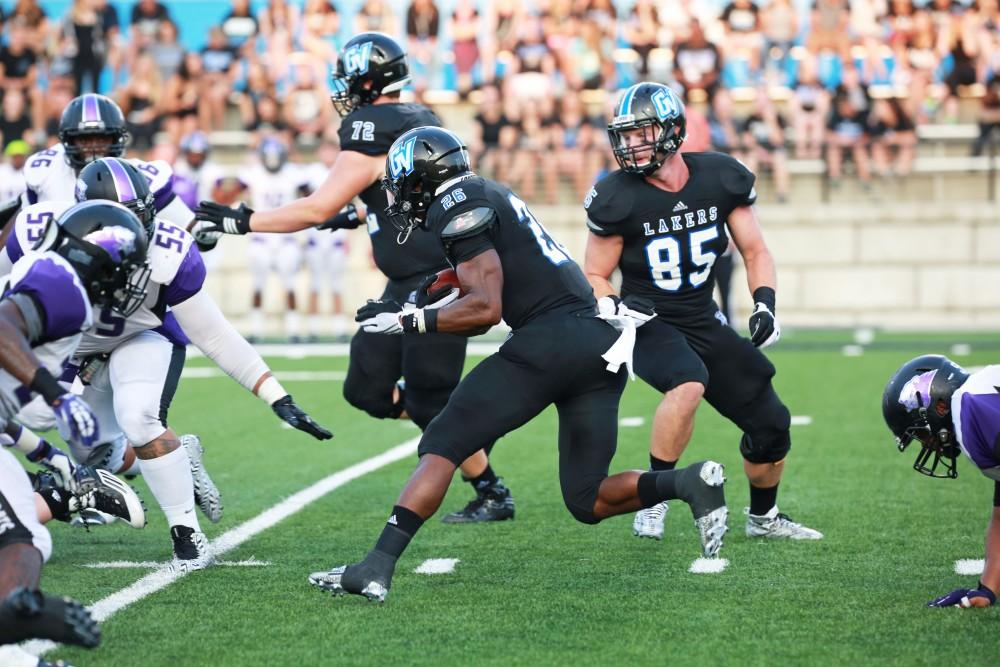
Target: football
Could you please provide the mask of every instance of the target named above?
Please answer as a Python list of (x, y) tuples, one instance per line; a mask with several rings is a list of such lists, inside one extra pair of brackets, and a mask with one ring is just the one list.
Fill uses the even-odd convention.
[(460, 295), (464, 295), (465, 291), (460, 282), (456, 271), (450, 267), (437, 273), (437, 278), (427, 290), (428, 294), (432, 294), (439, 290), (450, 287), (458, 288)]

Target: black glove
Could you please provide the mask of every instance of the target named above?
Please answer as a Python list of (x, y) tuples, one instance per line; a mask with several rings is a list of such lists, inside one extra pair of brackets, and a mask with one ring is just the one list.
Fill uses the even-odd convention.
[(775, 315), (775, 291), (769, 287), (760, 287), (754, 291), (753, 297), (755, 302), (754, 309), (749, 319), (750, 340), (757, 347), (767, 347), (778, 341), (780, 337), (780, 326)]
[(212, 223), (210, 227), (204, 228), (204, 232), (219, 232), (229, 234), (243, 235), (250, 232), (250, 218), (254, 211), (243, 202), (236, 209), (209, 201), (202, 201), (195, 210), (197, 220)]
[(318, 424), (295, 403), (290, 395), (286, 395), (273, 403), (271, 407), (277, 416), (292, 427), (308, 434), (319, 440), (327, 440), (333, 437), (332, 433)]
[(455, 288), (451, 286), (446, 286), (429, 293), (428, 290), (438, 279), (438, 274), (431, 274), (424, 278), (415, 291), (415, 304), (417, 308), (423, 308), (432, 304), (450, 295)]
[(357, 207), (353, 203), (348, 205), (338, 213), (334, 215), (317, 227), (317, 229), (324, 230), (355, 229), (364, 224), (360, 217)]
[(655, 305), (653, 301), (640, 296), (632, 295), (628, 295), (621, 300), (623, 305), (630, 310), (649, 316), (656, 316)]

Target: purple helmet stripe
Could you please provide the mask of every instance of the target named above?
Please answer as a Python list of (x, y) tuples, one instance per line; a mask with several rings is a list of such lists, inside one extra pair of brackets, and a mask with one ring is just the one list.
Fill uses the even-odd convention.
[(95, 122), (99, 122), (102, 120), (99, 108), (97, 95), (92, 94), (85, 94), (83, 100), (82, 117), (81, 121), (84, 123)]
[(108, 167), (112, 177), (118, 197), (120, 203), (135, 201), (138, 197), (128, 174), (118, 160), (113, 158), (108, 159), (101, 159)]

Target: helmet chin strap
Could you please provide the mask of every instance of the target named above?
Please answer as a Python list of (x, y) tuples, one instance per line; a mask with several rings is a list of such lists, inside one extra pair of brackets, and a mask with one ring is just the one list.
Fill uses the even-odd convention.
[(400, 231), (397, 235), (397, 245), (404, 245), (407, 241), (413, 230), (414, 226), (412, 224), (404, 231)]

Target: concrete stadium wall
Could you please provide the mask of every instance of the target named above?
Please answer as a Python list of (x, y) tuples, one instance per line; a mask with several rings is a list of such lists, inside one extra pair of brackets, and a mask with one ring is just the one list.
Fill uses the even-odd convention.
[[(898, 329), (961, 329), (1000, 330), (1000, 206), (986, 202), (786, 206), (763, 205), (757, 208), (769, 244), (779, 266), (778, 311), (782, 325), (815, 327), (868, 326)], [(209, 285), (225, 311), (241, 326), (250, 304), (250, 279), (246, 267), (245, 238), (226, 237), (221, 254), (211, 259)], [(344, 306), (350, 314), (367, 299), (379, 296), (384, 282), (370, 262), (370, 244), (363, 229), (353, 232)], [(582, 209), (571, 206), (533, 206), (536, 217), (582, 262), (586, 236)], [(732, 285), (738, 325), (746, 320), (751, 306), (742, 267), (738, 262)], [(277, 280), (271, 280), (266, 300), (272, 335), (279, 335), (283, 298)], [(304, 271), (298, 288), (304, 306), (308, 279)]]

